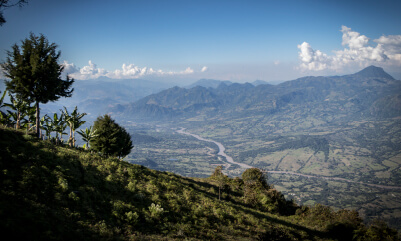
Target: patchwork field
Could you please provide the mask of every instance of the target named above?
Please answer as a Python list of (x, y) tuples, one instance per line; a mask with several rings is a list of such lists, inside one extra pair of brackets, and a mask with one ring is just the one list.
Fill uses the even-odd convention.
[[(190, 136), (179, 134), (175, 131), (182, 127), (187, 128), (188, 132), (222, 143), (226, 148), (225, 152), (236, 161), (260, 168), (267, 172), (268, 182), (275, 185), (277, 189), (285, 194), (286, 198), (295, 200), (298, 204), (311, 205), (322, 203), (337, 209), (344, 208), (358, 210), (367, 221), (377, 217), (384, 219), (394, 226), (401, 230), (401, 212), (400, 189), (390, 187), (396, 186), (401, 187), (401, 147), (396, 141), (401, 138), (401, 127), (400, 120), (373, 122), (356, 122), (348, 123), (343, 126), (332, 126), (329, 131), (322, 131), (322, 127), (317, 126), (308, 132), (304, 131), (303, 126), (309, 126), (310, 119), (292, 126), (290, 122), (283, 123), (273, 120), (265, 124), (254, 118), (246, 118), (241, 121), (210, 121), (202, 125), (193, 121), (181, 123), (177, 126), (166, 124), (157, 126), (136, 124), (129, 126), (129, 131), (134, 134), (133, 138), (135, 147), (133, 152), (125, 160), (163, 171), (171, 171), (184, 176), (197, 177), (210, 176), (216, 166), (226, 164), (225, 159), (217, 155), (218, 147), (212, 143), (198, 140)], [(243, 170), (238, 166), (232, 165), (224, 172), (230, 176), (240, 176)], [(378, 186), (371, 186), (367, 184), (383, 185), (391, 188), (384, 189)], [(286, 124), (288, 130), (276, 131)], [(279, 171), (287, 173), (269, 173), (269, 171)], [(270, 129), (262, 128), (270, 125)], [(335, 179), (324, 179), (327, 177)]]

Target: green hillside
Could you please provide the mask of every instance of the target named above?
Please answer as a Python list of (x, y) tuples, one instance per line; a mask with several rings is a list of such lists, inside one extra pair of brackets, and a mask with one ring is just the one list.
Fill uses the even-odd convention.
[[(0, 229), (4, 237), (10, 237), (17, 240), (337, 240), (399, 240), (397, 233), (382, 222), (377, 221), (371, 225), (364, 225), (356, 212), (344, 210), (335, 212), (323, 205), (317, 205), (311, 208), (301, 207), (284, 199), (282, 194), (266, 183), (262, 185), (245, 179), (216, 176), (201, 179), (195, 178), (185, 178), (172, 173), (152, 170), (139, 165), (135, 165), (113, 158), (106, 159), (86, 151), (54, 145), (47, 141), (41, 141), (29, 135), (8, 129), (0, 128)], [(221, 190), (221, 200), (219, 200), (219, 186)]]

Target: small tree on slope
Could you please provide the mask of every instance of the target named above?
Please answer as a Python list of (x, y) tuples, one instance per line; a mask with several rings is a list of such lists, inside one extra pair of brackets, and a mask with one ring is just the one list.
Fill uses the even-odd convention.
[(111, 156), (115, 156), (121, 159), (130, 153), (131, 149), (133, 148), (131, 137), (128, 132), (124, 128), (120, 126), (108, 115), (104, 115), (97, 118), (94, 124), (93, 128), (96, 132), (96, 136), (90, 140), (91, 149), (104, 155)]

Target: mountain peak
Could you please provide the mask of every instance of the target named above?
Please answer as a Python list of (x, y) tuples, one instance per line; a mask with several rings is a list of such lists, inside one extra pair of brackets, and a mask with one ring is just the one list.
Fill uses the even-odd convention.
[(370, 65), (372, 66), (367, 67), (364, 69), (354, 74), (361, 77), (374, 78), (381, 78), (390, 79), (394, 80), (394, 78), (383, 70), (383, 68)]

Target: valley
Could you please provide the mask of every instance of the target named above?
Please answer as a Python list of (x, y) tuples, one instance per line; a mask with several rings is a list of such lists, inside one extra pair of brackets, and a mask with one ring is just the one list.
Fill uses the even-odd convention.
[[(252, 86), (248, 84), (232, 84), (228, 86), (223, 83), (217, 88), (194, 87), (188, 90), (176, 87), (147, 97), (124, 107), (124, 114), (113, 113), (126, 122), (126, 126), (133, 135), (133, 140), (138, 139), (133, 152), (125, 160), (164, 171), (171, 171), (184, 176), (195, 177), (209, 177), (217, 164), (225, 166), (224, 172), (231, 177), (239, 176), (243, 171), (245, 165), (259, 168), (267, 172), (269, 181), (289, 199), (294, 199), (298, 204), (309, 205), (320, 203), (339, 209), (344, 208), (356, 210), (367, 220), (381, 218), (401, 230), (401, 206), (399, 190), (401, 185), (401, 107), (396, 101), (389, 105), (386, 101), (390, 96), (397, 96), (401, 87), (401, 82), (390, 77), (380, 68), (370, 67), (360, 72), (347, 76), (323, 77), (308, 77), (286, 82), (276, 86), (268, 85)], [(221, 150), (216, 143), (224, 146), (224, 153), (234, 160), (230, 163), (217, 153)], [(185, 127), (185, 135), (176, 132)]]

